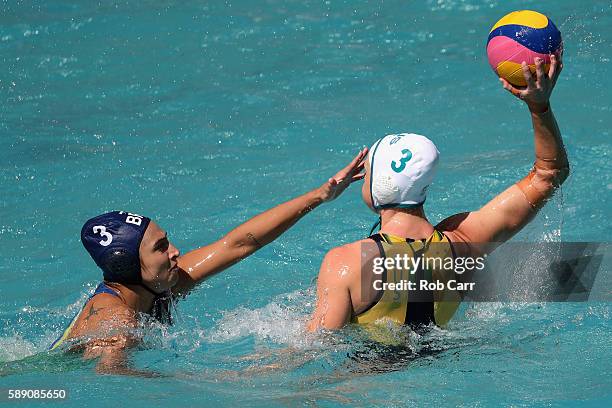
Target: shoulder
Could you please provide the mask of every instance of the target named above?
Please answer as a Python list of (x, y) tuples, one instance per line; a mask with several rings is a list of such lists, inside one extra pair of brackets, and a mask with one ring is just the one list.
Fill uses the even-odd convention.
[(319, 277), (326, 277), (335, 278), (341, 280), (348, 278), (360, 272), (363, 255), (372, 252), (372, 248), (376, 248), (375, 242), (368, 239), (364, 239), (333, 248), (327, 252), (322, 262)]
[(471, 241), (464, 231), (467, 220), (473, 218), (473, 212), (464, 212), (450, 216), (443, 220), (434, 227), (435, 229), (446, 236), (451, 243), (466, 243)]
[[(436, 230), (446, 236), (453, 249), (453, 253), (457, 256), (472, 256), (479, 255), (485, 252), (484, 247), (480, 244), (474, 242), (470, 235), (470, 226), (476, 219), (475, 212), (464, 212), (448, 217), (435, 226)], [(476, 226), (482, 225), (477, 221)]]
[(438, 223), (434, 228), (438, 231), (444, 233), (448, 236), (455, 234), (459, 230), (466, 219), (470, 216), (471, 212), (464, 212), (449, 216)]
[(136, 311), (127, 306), (119, 297), (105, 293), (94, 296), (86, 303), (76, 324), (72, 337), (85, 339), (85, 358), (96, 357), (104, 349), (116, 347), (121, 348), (134, 346), (137, 342), (133, 330), (139, 326)]
[(374, 241), (367, 239), (361, 240), (346, 244), (341, 246), (335, 247), (328, 251), (324, 258), (324, 262), (334, 263), (339, 262), (344, 263), (347, 261), (351, 260), (360, 254), (364, 246), (374, 244)]
[(108, 293), (101, 293), (92, 297), (86, 304), (85, 308), (89, 307), (93, 307), (99, 309), (103, 308), (106, 309), (111, 309), (115, 311), (128, 311), (133, 310), (126, 305), (122, 299), (118, 296), (112, 295)]
[(373, 239), (367, 238), (345, 244), (331, 249), (328, 253), (339, 254), (351, 254), (360, 253), (364, 246), (376, 246), (376, 242)]
[(106, 293), (102, 293), (91, 298), (84, 307), (78, 320), (76, 328), (80, 335), (86, 335), (94, 332), (98, 333), (114, 329), (127, 329), (136, 327), (137, 323), (137, 315), (135, 311), (129, 307), (118, 297)]

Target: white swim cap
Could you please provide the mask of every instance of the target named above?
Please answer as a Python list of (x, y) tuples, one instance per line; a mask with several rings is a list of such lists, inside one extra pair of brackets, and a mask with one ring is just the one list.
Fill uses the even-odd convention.
[(434, 178), (438, 162), (439, 153), (434, 143), (424, 136), (416, 134), (401, 133), (388, 135), (377, 141), (369, 150), (370, 174), (370, 190), (374, 209), (378, 210), (386, 208), (411, 208), (419, 206), (425, 202), (427, 188)]

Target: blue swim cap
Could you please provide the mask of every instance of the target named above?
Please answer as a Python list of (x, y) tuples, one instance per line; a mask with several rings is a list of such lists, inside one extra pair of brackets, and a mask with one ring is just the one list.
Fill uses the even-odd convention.
[(139, 251), (141, 241), (150, 222), (150, 218), (144, 217), (137, 214), (121, 211), (113, 211), (89, 219), (81, 229), (81, 240), (85, 248), (99, 267), (103, 270), (104, 280), (111, 282), (134, 284), (140, 284), (142, 280)]

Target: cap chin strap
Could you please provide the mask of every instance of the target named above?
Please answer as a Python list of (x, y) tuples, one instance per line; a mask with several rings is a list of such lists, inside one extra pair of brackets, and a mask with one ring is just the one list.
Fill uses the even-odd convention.
[(140, 282), (142, 283), (138, 284), (150, 293), (155, 297), (158, 297), (164, 294), (164, 292), (158, 293), (154, 291), (150, 288), (143, 283), (145, 282)]
[(172, 295), (170, 289), (160, 293), (156, 293), (142, 282), (140, 284), (141, 288), (142, 287), (153, 295), (154, 297), (151, 311), (148, 313), (160, 322), (166, 324), (173, 324), (172, 314), (171, 316), (170, 308), (172, 305)]

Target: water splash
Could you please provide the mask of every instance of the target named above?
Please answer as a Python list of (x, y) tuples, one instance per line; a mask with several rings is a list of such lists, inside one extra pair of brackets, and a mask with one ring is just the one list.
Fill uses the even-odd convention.
[(7, 362), (19, 360), (33, 355), (39, 350), (38, 346), (32, 342), (26, 339), (19, 333), (13, 333), (15, 334), (0, 337), (0, 362)]
[(312, 309), (312, 293), (308, 296), (308, 291), (295, 291), (277, 298), (263, 307), (253, 310), (242, 307), (229, 311), (225, 311), (213, 330), (207, 337), (207, 341), (214, 343), (225, 342), (248, 336), (252, 336), (261, 341), (269, 341), (279, 344), (287, 344), (297, 347), (305, 346), (305, 326), (308, 312)]

